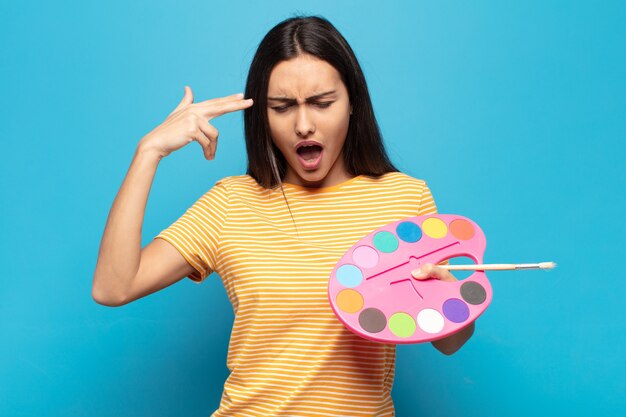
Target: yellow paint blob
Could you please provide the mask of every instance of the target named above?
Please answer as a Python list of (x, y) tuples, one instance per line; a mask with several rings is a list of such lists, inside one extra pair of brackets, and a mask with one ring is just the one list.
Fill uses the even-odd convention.
[(424, 233), (428, 236), (432, 238), (442, 238), (446, 236), (448, 231), (447, 224), (438, 218), (433, 217), (425, 220), (422, 224), (422, 229)]
[(349, 313), (355, 313), (362, 309), (364, 304), (364, 300), (362, 296), (358, 291), (351, 289), (346, 289), (339, 292), (336, 298), (337, 306), (343, 311)]

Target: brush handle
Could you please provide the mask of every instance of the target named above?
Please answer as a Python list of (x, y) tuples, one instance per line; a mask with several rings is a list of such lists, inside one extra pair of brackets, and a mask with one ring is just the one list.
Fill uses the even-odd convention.
[(536, 269), (551, 269), (556, 265), (552, 262), (541, 262), (543, 263), (519, 264), (483, 264), (461, 265), (438, 265), (438, 267), (447, 270), (479, 270), (483, 271), (488, 270), (513, 270)]

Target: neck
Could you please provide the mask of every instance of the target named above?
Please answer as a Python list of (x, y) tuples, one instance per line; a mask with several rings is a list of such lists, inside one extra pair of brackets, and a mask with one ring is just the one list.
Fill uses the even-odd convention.
[(284, 178), (284, 182), (309, 188), (322, 188), (331, 187), (337, 185), (354, 178), (354, 176), (349, 174), (344, 170), (337, 172), (329, 172), (326, 176), (319, 180), (309, 180), (301, 177), (289, 168)]

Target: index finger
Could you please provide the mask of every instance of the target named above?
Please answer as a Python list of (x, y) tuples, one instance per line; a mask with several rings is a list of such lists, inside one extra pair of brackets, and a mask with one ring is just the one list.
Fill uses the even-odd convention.
[(243, 99), (244, 95), (244, 93), (238, 93), (230, 95), (216, 98), (214, 98), (202, 101), (201, 101), (195, 104), (198, 106), (203, 106), (222, 103), (232, 101)]
[(206, 107), (203, 112), (209, 119), (220, 116), (224, 114), (245, 109), (250, 107), (253, 105), (253, 101), (250, 97), (249, 99), (239, 99), (231, 101), (227, 101), (219, 103), (214, 103), (210, 106)]

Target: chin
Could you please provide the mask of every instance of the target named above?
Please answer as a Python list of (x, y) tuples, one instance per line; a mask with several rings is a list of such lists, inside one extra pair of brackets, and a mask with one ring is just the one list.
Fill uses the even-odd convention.
[(298, 173), (300, 180), (306, 183), (314, 184), (316, 185), (322, 182), (327, 178), (328, 172), (324, 171), (312, 172), (306, 172), (302, 173)]

